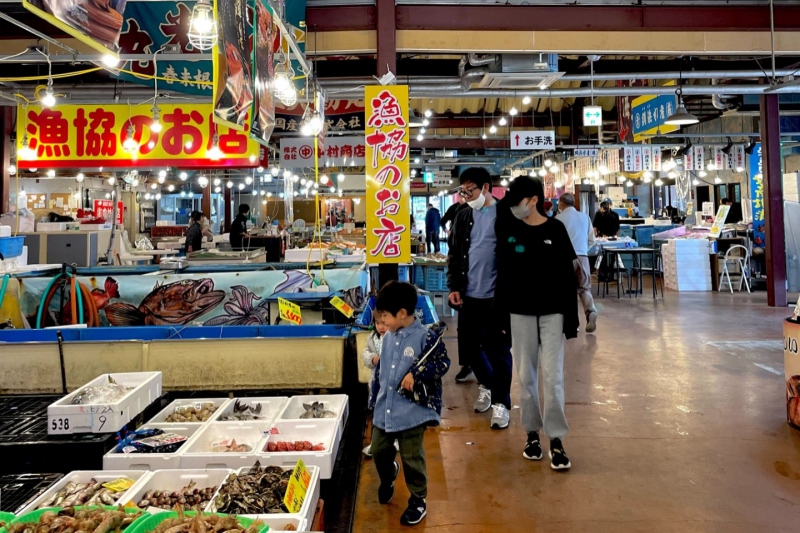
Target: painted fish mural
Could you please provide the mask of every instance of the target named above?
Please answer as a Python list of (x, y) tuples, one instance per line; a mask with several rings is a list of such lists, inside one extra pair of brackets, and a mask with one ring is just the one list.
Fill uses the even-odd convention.
[(238, 285), (231, 287), (232, 294), (230, 299), (224, 306), (226, 314), (211, 319), (204, 323), (205, 326), (236, 325), (269, 325), (269, 302), (265, 300), (255, 306), (253, 305), (255, 301), (263, 299), (243, 286)]
[(286, 279), (277, 286), (272, 294), (287, 293), (291, 293), (304, 292), (305, 289), (309, 289), (313, 287), (313, 276), (304, 271), (294, 270), (283, 271)]
[(142, 301), (138, 307), (125, 303), (114, 303), (107, 306), (105, 312), (109, 323), (114, 326), (163, 325), (183, 325), (209, 312), (219, 305), (225, 297), (225, 292), (221, 290), (214, 290), (214, 282), (210, 277), (197, 280), (184, 280), (164, 285), (157, 283), (153, 289)]
[[(104, 289), (96, 288), (91, 291), (91, 296), (96, 306), (98, 311), (105, 309), (108, 305), (110, 300), (116, 298), (120, 298), (119, 286), (115, 278), (107, 277), (104, 283)], [(68, 300), (64, 305), (61, 313), (64, 318), (63, 323), (73, 323), (72, 319), (71, 306)]]

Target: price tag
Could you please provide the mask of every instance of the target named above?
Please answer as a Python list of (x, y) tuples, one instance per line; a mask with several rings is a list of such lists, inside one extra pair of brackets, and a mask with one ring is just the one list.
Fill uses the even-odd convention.
[(122, 492), (128, 490), (135, 482), (134, 480), (127, 478), (118, 478), (118, 479), (105, 483), (102, 486), (114, 492)]
[(280, 318), (293, 324), (300, 325), (302, 324), (301, 311), (299, 306), (282, 298), (278, 298), (279, 310)]
[(340, 297), (336, 296), (337, 297), (332, 298), (330, 302), (333, 306), (348, 318), (352, 318), (354, 313), (354, 309), (349, 305), (343, 301)]
[(55, 434), (72, 434), (74, 430), (69, 416), (55, 416), (53, 417), (49, 417), (48, 422), (48, 434), (54, 435)]
[(289, 511), (294, 514), (299, 513), (303, 505), (310, 483), (311, 476), (302, 460), (298, 460), (296, 465), (289, 480), (283, 502)]

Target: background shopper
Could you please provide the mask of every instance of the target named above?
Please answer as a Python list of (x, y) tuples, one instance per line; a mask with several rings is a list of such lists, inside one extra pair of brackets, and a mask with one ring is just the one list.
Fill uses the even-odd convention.
[(233, 250), (238, 251), (242, 250), (242, 245), (245, 238), (249, 239), (249, 235), (247, 233), (247, 225), (248, 215), (250, 208), (248, 204), (241, 204), (238, 209), (238, 213), (231, 225), (230, 238), (230, 243)]
[[(541, 180), (528, 177), (517, 177), (509, 188), (503, 202), (511, 211), (513, 218), (499, 218), (497, 228), (498, 250), (497, 256), (498, 278), (496, 296), (498, 308), (510, 312), (510, 326), (514, 348), (514, 361), (520, 381), (520, 402), (522, 423), (528, 435), (523, 457), (539, 461), (542, 456), (539, 431), (543, 428), (550, 439), (551, 469), (562, 470), (572, 467), (561, 442), (569, 430), (566, 419), (563, 381), (564, 339), (577, 336), (578, 323), (576, 282), (573, 262), (576, 258), (567, 230), (560, 221), (547, 217), (544, 208), (544, 190)], [(544, 403), (540, 403), (538, 378), (540, 365), (543, 378)]]
[(189, 228), (186, 236), (184, 250), (186, 254), (201, 250), (202, 249), (203, 231), (203, 222), (205, 215), (199, 211), (193, 211), (190, 216)]
[(574, 208), (575, 200), (574, 195), (570, 193), (563, 193), (559, 199), (558, 206), (559, 212), (556, 218), (563, 223), (568, 233), (577, 258), (574, 262), (574, 266), (578, 284), (578, 293), (587, 321), (586, 332), (591, 333), (596, 331), (597, 312), (591, 292), (592, 286), (590, 266), (588, 252), (595, 244), (595, 237), (591, 222), (588, 216)]
[(447, 286), (450, 291), (449, 303), (458, 310), (458, 332), (459, 362), (464, 373), (466, 367), (472, 367), (479, 384), (479, 395), (474, 407), (476, 412), (484, 412), (492, 408), (491, 428), (502, 429), (508, 427), (512, 363), (507, 332), (503, 333), (493, 308), (495, 285), (497, 279), (495, 222), (498, 216), (497, 203), (491, 194), (491, 177), (485, 169), (477, 167), (465, 170), (460, 177), (460, 193), (469, 207), (458, 211), (454, 222), (448, 258)]
[(434, 207), (434, 205), (429, 203), (427, 209), (425, 222), (426, 240), (426, 249), (427, 253), (433, 252), (438, 253), (440, 252), (439, 241), (439, 236), (441, 225), (441, 215), (438, 209)]

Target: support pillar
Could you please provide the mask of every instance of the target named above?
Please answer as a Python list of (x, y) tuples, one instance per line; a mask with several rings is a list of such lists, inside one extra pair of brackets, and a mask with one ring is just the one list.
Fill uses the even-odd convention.
[(0, 213), (6, 213), (9, 209), (9, 202), (11, 186), (11, 177), (8, 170), (11, 163), (12, 145), (11, 139), (13, 130), (13, 114), (15, 111), (11, 105), (0, 108), (0, 135), (0, 168), (2, 172), (0, 175)]
[(211, 182), (206, 187), (202, 189), (203, 193), (201, 204), (201, 210), (210, 220), (211, 214)]
[(768, 305), (774, 307), (787, 307), (786, 272), (786, 254), (782, 182), (782, 160), (780, 136), (779, 95), (773, 94), (760, 95), (760, 130), (762, 146), (763, 164), (764, 210), (766, 241), (766, 260)]
[(377, 52), (377, 76), (380, 77), (390, 71), (397, 74), (396, 61), (396, 11), (395, 0), (376, 0)]
[(225, 186), (224, 191), (224, 201), (225, 205), (224, 218), (224, 223), (222, 233), (229, 233), (231, 225), (232, 217), (232, 189)]

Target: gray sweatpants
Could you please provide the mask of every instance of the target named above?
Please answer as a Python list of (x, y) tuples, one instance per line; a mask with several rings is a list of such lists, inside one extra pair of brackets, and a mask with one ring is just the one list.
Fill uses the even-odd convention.
[[(517, 369), (520, 381), (520, 404), (522, 425), (527, 432), (538, 432), (543, 428), (549, 438), (563, 438), (567, 434), (569, 427), (566, 420), (563, 378), (564, 346), (565, 338), (563, 332), (563, 314), (546, 315), (541, 317), (511, 314), (511, 327), (514, 365)], [(540, 407), (538, 380), (538, 373), (540, 364), (543, 376), (544, 408)]]

